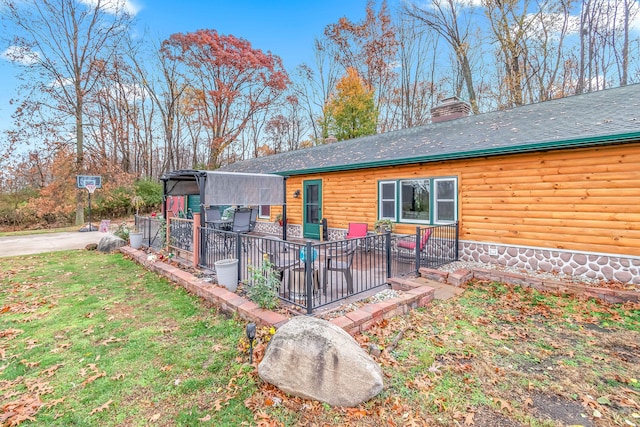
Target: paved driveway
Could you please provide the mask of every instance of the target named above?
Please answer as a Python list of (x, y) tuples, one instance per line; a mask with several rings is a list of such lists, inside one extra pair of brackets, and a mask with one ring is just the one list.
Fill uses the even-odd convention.
[(98, 243), (105, 233), (94, 231), (92, 232), (67, 232), (25, 235), (21, 236), (10, 236), (0, 237), (0, 257), (14, 256), (75, 249), (83, 249), (89, 243)]

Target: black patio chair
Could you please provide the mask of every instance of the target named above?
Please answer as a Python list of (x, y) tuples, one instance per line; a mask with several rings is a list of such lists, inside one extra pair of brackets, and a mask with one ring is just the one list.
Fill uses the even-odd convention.
[(326, 296), (326, 291), (328, 279), (328, 272), (333, 271), (340, 272), (344, 274), (347, 284), (347, 291), (349, 294), (353, 293), (353, 277), (352, 268), (354, 256), (357, 246), (357, 240), (351, 240), (329, 249), (324, 265), (323, 284), (323, 292)]
[(251, 214), (251, 210), (246, 208), (240, 208), (235, 211), (233, 220), (232, 231), (235, 233), (248, 233), (250, 230)]

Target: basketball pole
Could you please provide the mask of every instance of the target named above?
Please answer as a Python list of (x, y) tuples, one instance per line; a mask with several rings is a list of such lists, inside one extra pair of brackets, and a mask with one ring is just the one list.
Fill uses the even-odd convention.
[(89, 226), (89, 230), (87, 231), (91, 232), (92, 231), (91, 218), (91, 196), (92, 192), (88, 190), (88, 208)]

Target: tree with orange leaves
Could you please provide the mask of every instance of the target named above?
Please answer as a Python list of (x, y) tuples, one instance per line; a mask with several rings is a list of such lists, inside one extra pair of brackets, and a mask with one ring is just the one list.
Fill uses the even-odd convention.
[(328, 129), (326, 133), (332, 134), (339, 140), (374, 134), (376, 130), (377, 111), (375, 107), (374, 92), (363, 80), (354, 68), (349, 67), (345, 76), (336, 84), (336, 92), (331, 96), (324, 109), (325, 115), (328, 119)]
[(289, 77), (283, 67), (281, 59), (269, 52), (265, 53), (258, 49), (254, 49), (248, 41), (231, 35), (220, 35), (216, 30), (201, 30), (185, 34), (180, 33), (174, 34), (162, 43), (162, 52), (170, 59), (183, 65), (181, 72), (185, 82), (196, 90), (201, 90), (202, 98), (197, 106), (202, 122), (207, 129), (209, 140), (207, 167), (216, 168), (222, 164), (221, 153), (236, 140), (245, 128), (251, 117), (272, 105), (281, 95), (289, 85)]

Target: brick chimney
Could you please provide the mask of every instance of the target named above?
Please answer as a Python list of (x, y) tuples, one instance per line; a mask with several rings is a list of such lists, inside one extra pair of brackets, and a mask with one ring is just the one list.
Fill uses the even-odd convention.
[(433, 123), (443, 122), (468, 116), (470, 111), (470, 105), (459, 98), (455, 96), (443, 99), (440, 104), (430, 110), (432, 118), (431, 119)]

